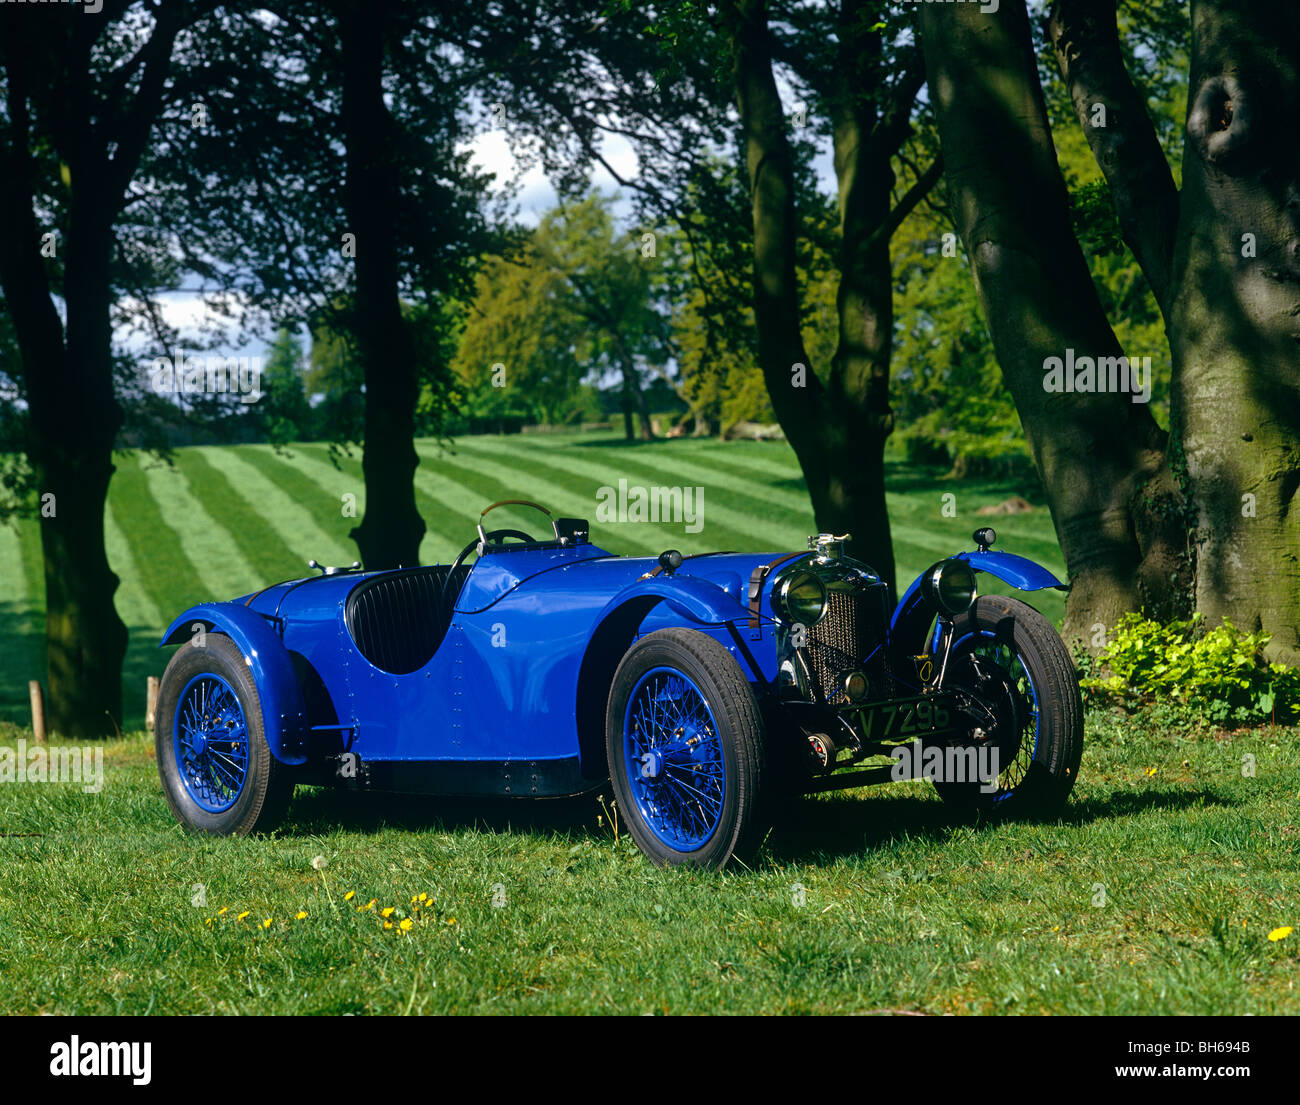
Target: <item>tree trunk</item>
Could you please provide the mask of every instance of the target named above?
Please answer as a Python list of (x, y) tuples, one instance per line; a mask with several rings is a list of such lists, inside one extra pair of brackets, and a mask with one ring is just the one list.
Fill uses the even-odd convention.
[(109, 259), (117, 197), (105, 180), (105, 164), (84, 129), (62, 153), (67, 160), (72, 198), (64, 257), (66, 332), (54, 307), (39, 248), (40, 236), (32, 204), (36, 169), (30, 155), (26, 65), (33, 52), (14, 37), (5, 56), (10, 130), (7, 163), (0, 174), (0, 276), (20, 349), (28, 406), (28, 452), (41, 496), (40, 520), (46, 592), (47, 712), (51, 729), (74, 740), (115, 733), (122, 718), (121, 671), (128, 635), (112, 601), (119, 581), (109, 567), (104, 542), (104, 510), (112, 471), (112, 449), (123, 415), (114, 395), (111, 350)]
[(1172, 478), (1164, 456), (1165, 438), (1146, 405), (1121, 392), (1065, 393), (1045, 390), (1048, 358), (1124, 356), (1099, 303), (1084, 257), (1069, 225), (1066, 189), (1058, 167), (1037, 74), (1024, 0), (1005, 0), (994, 14), (973, 5), (923, 6), (921, 14), (930, 96), (936, 110), (953, 210), (1000, 363), (1047, 491), (1071, 586), (1066, 615), (1066, 637), (1096, 642), (1098, 626), (1112, 628), (1120, 614), (1145, 608), (1163, 616), (1180, 612), (1181, 582), (1186, 576), (1185, 537)]
[(1300, 14), (1294, 6), (1254, 0), (1197, 0), (1192, 7), (1192, 67), (1170, 330), (1174, 364), (1173, 423), (1182, 436), (1188, 494), (1196, 514), (1199, 546), (1195, 586), (1196, 604), (1211, 624), (1226, 616), (1244, 630), (1264, 629), (1273, 635), (1269, 654), (1285, 663), (1300, 664), (1300, 420), (1300, 155), (1293, 138), (1300, 83)]
[(344, 5), (341, 16), (343, 72), (343, 126), (347, 157), (346, 199), (348, 230), (356, 236), (356, 293), (352, 323), (365, 376), (363, 469), (366, 495), (364, 519), (351, 533), (367, 569), (417, 565), (425, 525), (415, 505), (414, 473), (419, 461), (414, 446), (414, 419), (419, 387), (413, 341), (400, 307), (395, 212), (397, 206), (398, 168), (393, 122), (383, 101), (384, 21), (373, 6), (352, 2)]
[(800, 331), (800, 299), (794, 258), (798, 229), (794, 200), (794, 168), (783, 109), (773, 73), (764, 0), (741, 0), (731, 17), (736, 86), (751, 190), (754, 242), (754, 294), (759, 360), (776, 415), (797, 457), (809, 491), (818, 530), (853, 534), (852, 555), (869, 563), (895, 588), (893, 552), (883, 487), (883, 445), (893, 423), (888, 402), (888, 372), (892, 302), (889, 284), (888, 238), (879, 247), (861, 248), (880, 221), (881, 195), (886, 218), (889, 213), (888, 165), (867, 151), (860, 114), (866, 110), (855, 97), (843, 100), (836, 128), (836, 163), (839, 176), (844, 237), (841, 286), (839, 290), (840, 344), (825, 384), (810, 367)]
[(1116, 18), (1116, 0), (1055, 0), (1047, 28), (1062, 76), (1069, 90), (1081, 128), (1108, 183), (1123, 236), (1143, 269), (1165, 319), (1170, 315), (1172, 259), (1177, 227), (1178, 193), (1143, 100), (1130, 79), (1121, 49)]

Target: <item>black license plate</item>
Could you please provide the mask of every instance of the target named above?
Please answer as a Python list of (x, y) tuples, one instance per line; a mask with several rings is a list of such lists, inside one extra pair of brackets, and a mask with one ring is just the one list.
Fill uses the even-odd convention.
[(959, 725), (961, 716), (950, 703), (927, 697), (900, 699), (866, 705), (859, 710), (858, 738), (864, 742), (881, 742), (900, 741), (947, 732)]

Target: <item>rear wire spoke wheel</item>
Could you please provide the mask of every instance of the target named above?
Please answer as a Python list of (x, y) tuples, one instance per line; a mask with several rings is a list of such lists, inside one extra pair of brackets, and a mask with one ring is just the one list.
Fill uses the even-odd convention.
[(731, 653), (713, 638), (694, 630), (675, 628), (650, 633), (631, 647), (614, 675), (607, 707), (606, 746), (612, 787), (633, 839), (652, 862), (659, 865), (686, 864), (720, 869), (737, 853), (747, 851), (758, 837), (763, 755), (763, 725), (754, 692)]
[(276, 760), (265, 739), (260, 700), (252, 674), (237, 646), (226, 636), (209, 632), (201, 645), (187, 642), (176, 651), (161, 679), (155, 717), (155, 748), (160, 779), (170, 807), (180, 823), (193, 830), (221, 835), (239, 835), (269, 830), (282, 821), (294, 788), (292, 769)]
[[(948, 670), (951, 682), (976, 693), (993, 711), (996, 721), (990, 744), (997, 754), (996, 788), (977, 781), (935, 780), (936, 790), (945, 801), (961, 806), (988, 809), (1018, 815), (1053, 814), (1063, 807), (1077, 779), (1083, 744), (1083, 707), (1072, 659), (1052, 624), (1028, 604), (1002, 595), (979, 596), (970, 611), (956, 619)], [(988, 677), (981, 683), (977, 669)]]

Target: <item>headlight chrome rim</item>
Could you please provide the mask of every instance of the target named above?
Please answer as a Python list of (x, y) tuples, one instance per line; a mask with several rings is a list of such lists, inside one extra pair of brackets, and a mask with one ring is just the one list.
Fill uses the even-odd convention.
[[(825, 584), (816, 573), (803, 569), (799, 569), (786, 574), (776, 584), (771, 599), (773, 610), (782, 621), (790, 625), (800, 624), (810, 629), (825, 619), (829, 607), (828, 592)], [(809, 595), (797, 593), (809, 587), (814, 588), (816, 597), (809, 603)], [(815, 605), (816, 609), (815, 617), (811, 614)]]
[(955, 618), (969, 611), (978, 596), (974, 571), (966, 561), (956, 558), (937, 562), (922, 576), (922, 592), (927, 601), (945, 617)]

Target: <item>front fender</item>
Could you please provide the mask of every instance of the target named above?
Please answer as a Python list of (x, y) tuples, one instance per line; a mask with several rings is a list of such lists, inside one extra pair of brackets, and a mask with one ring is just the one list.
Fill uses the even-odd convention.
[(718, 584), (698, 577), (679, 575), (639, 580), (620, 591), (602, 610), (596, 621), (596, 625), (602, 624), (610, 613), (630, 602), (636, 601), (638, 607), (648, 610), (661, 600), (681, 616), (699, 625), (718, 626), (734, 620), (748, 617), (748, 610)]
[(608, 773), (605, 754), (605, 707), (614, 673), (649, 612), (664, 602), (681, 617), (701, 627), (717, 627), (748, 616), (748, 610), (721, 586), (701, 578), (682, 576), (640, 579), (617, 593), (601, 610), (583, 653), (578, 679), (575, 712), (583, 773), (592, 779)]
[[(1063, 590), (1069, 589), (1054, 574), (1035, 562), (1019, 555), (995, 550), (956, 553), (954, 559), (965, 559), (976, 572), (986, 572), (1020, 590), (1031, 591), (1052, 588)], [(925, 602), (920, 591), (921, 577), (917, 577), (902, 596), (891, 618), (891, 649), (895, 662), (900, 662), (908, 655), (919, 653), (925, 648), (925, 632), (934, 616), (932, 609)]]
[(261, 704), (264, 735), (272, 753), (282, 763), (293, 765), (305, 763), (306, 707), (300, 683), (288, 652), (279, 636), (263, 616), (241, 605), (211, 603), (194, 606), (176, 619), (164, 634), (160, 647), (191, 641), (195, 624), (201, 625), (204, 631), (220, 633), (230, 638), (239, 649), (251, 671)]

